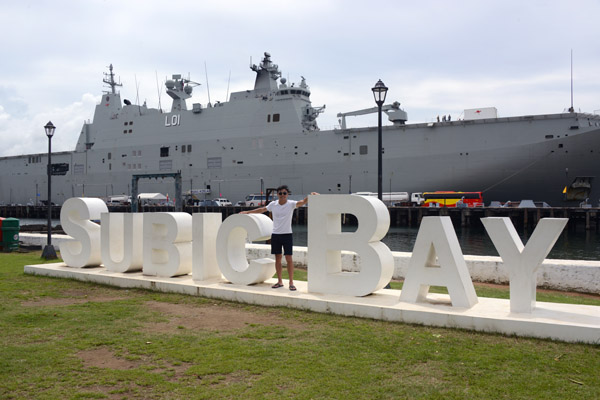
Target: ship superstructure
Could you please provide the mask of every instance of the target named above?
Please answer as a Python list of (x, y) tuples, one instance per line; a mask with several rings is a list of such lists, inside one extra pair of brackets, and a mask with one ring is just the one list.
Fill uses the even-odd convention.
[[(84, 124), (74, 151), (52, 153), (52, 162), (61, 165), (64, 175), (54, 176), (52, 199), (59, 204), (73, 196), (104, 197), (131, 193), (132, 175), (181, 172), (183, 191), (199, 190), (209, 198), (226, 197), (234, 202), (265, 188), (287, 184), (294, 194), (377, 191), (377, 127), (320, 130), (316, 121), (326, 106), (314, 107), (310, 101), (311, 91), (303, 76), (299, 84), (288, 83), (266, 52), (260, 64), (250, 66), (256, 77), (254, 89), (231, 93), (229, 101), (206, 105), (186, 103), (197, 83), (176, 74), (166, 82), (167, 92), (174, 102), (168, 112), (122, 100), (111, 68), (104, 81), (109, 87), (96, 107), (93, 121)], [(485, 202), (528, 199), (547, 202), (551, 205), (577, 205), (583, 200), (597, 201), (600, 195), (593, 179), (600, 168), (600, 116), (575, 112), (502, 118), (486, 118), (413, 124), (407, 123), (407, 113), (395, 103), (383, 106), (393, 124), (383, 128), (383, 184), (385, 191), (419, 192), (440, 190), (483, 191)], [(0, 203), (24, 204), (46, 199), (46, 154), (0, 157)], [(140, 181), (140, 192), (174, 193), (172, 179)], [(339, 115), (361, 115), (363, 110)]]

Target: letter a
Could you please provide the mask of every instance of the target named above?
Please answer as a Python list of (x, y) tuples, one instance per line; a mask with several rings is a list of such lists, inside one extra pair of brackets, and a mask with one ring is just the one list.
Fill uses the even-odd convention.
[(480, 219), (509, 272), (510, 292), (510, 306), (511, 312), (520, 313), (531, 313), (535, 307), (536, 296), (537, 270), (555, 243), (568, 221), (566, 218), (544, 218), (540, 220), (526, 246), (524, 247), (510, 219), (505, 217), (490, 217)]
[[(475, 305), (478, 301), (472, 282), (451, 221), (450, 217), (444, 216), (442, 217), (424, 217), (419, 230), (400, 297), (401, 301), (416, 303), (425, 301), (431, 285), (447, 287), (450, 297), (453, 306), (469, 308)], [(436, 254), (438, 262), (436, 264)]]

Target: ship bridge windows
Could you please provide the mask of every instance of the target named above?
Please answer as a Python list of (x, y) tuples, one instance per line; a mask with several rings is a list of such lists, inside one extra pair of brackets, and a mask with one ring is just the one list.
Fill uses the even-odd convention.
[(192, 151), (192, 145), (190, 144), (186, 145), (181, 145), (181, 152), (184, 153), (191, 153)]
[(169, 155), (169, 147), (161, 147), (160, 150), (160, 157), (168, 157)]
[(29, 164), (36, 163), (40, 163), (42, 157), (38, 155), (39, 156), (29, 156), (28, 159)]
[(285, 95), (291, 94), (292, 95), (299, 95), (303, 96), (310, 97), (310, 92), (304, 90), (298, 89), (285, 89), (287, 90), (282, 90), (278, 91), (276, 95), (280, 96)]

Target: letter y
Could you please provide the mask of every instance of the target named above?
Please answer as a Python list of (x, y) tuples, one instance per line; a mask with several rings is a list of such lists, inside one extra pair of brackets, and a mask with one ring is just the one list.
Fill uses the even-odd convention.
[(535, 307), (537, 275), (537, 270), (555, 243), (568, 221), (566, 218), (545, 218), (540, 220), (526, 246), (523, 245), (510, 219), (506, 217), (490, 217), (480, 219), (509, 272), (510, 292), (510, 311), (517, 313), (531, 313)]

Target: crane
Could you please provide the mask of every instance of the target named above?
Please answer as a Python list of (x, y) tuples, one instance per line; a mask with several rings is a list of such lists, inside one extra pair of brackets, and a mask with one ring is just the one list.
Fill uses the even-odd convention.
[[(389, 120), (395, 124), (403, 125), (407, 120), (407, 114), (404, 110), (400, 109), (400, 103), (396, 101), (394, 103), (382, 106), (382, 111), (385, 112)], [(378, 112), (378, 107), (371, 107), (373, 108), (364, 109), (350, 112), (342, 113), (338, 113), (337, 116), (340, 120), (341, 129), (347, 129), (346, 124), (346, 116), (356, 116), (370, 114)]]

